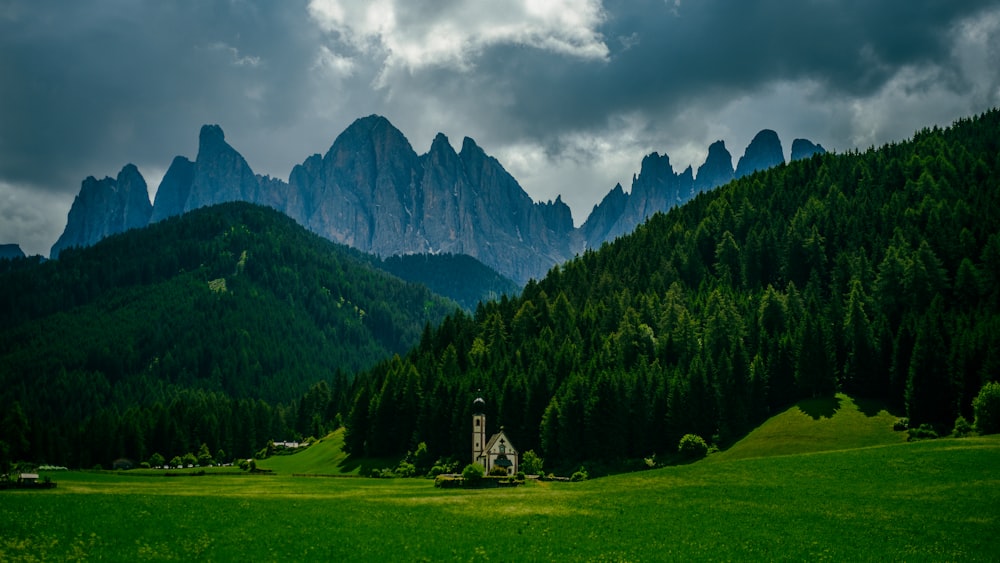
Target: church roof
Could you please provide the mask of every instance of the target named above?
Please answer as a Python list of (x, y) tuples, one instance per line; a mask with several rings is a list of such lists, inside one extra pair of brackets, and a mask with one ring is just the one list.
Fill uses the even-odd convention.
[(517, 453), (517, 451), (509, 439), (505, 434), (503, 430), (502, 430), (491, 437), (483, 451), (484, 453), (492, 450), (494, 446), (499, 440), (503, 439), (504, 442), (509, 451), (506, 453)]

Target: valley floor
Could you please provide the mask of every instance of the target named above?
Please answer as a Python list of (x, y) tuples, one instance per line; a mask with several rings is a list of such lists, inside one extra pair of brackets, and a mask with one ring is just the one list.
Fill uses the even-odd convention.
[(0, 494), (0, 561), (91, 559), (128, 560), (480, 560), (506, 561), (559, 560), (612, 561), (663, 560), (994, 560), (1000, 551), (1000, 435), (873, 446), (835, 451), (726, 460), (723, 453), (694, 464), (573, 483), (535, 483), (513, 489), (481, 490), (439, 490), (426, 479), (298, 478), (287, 475), (255, 476), (240, 474), (169, 478), (109, 473), (52, 473), (59, 488), (46, 491), (5, 491)]

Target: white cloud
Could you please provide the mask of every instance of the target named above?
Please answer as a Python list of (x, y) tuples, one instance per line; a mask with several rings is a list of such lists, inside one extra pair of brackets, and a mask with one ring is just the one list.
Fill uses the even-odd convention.
[(612, 119), (604, 131), (590, 132), (567, 132), (554, 141), (555, 148), (532, 142), (523, 142), (497, 147), (494, 152), (496, 157), (536, 201), (554, 200), (558, 195), (571, 208), (575, 224), (579, 226), (586, 220), (593, 207), (619, 182), (627, 192), (630, 188), (632, 174), (637, 173), (642, 157), (655, 149), (651, 147), (644, 117), (639, 115), (629, 115)]
[(262, 62), (261, 58), (257, 56), (251, 56), (242, 54), (237, 48), (224, 42), (214, 42), (207, 46), (208, 50), (226, 53), (230, 58), (230, 63), (235, 66), (240, 67), (247, 67), (254, 68), (260, 66)]
[(0, 243), (17, 243), (26, 254), (48, 256), (51, 246), (61, 233), (65, 225), (71, 202), (62, 197), (28, 186), (8, 183), (0, 180)]
[(429, 0), (379, 0), (364, 3), (347, 0), (309, 0), (309, 14), (320, 27), (359, 51), (385, 57), (380, 83), (384, 86), (388, 75), (397, 70), (416, 71), (426, 67), (439, 66), (465, 70), (473, 68), (476, 57), (486, 48), (501, 45), (520, 45), (586, 59), (606, 60), (609, 51), (598, 28), (605, 16), (599, 0), (557, 0), (549, 2), (536, 2), (532, 0), (515, 0), (488, 2), (457, 1), (443, 7)]

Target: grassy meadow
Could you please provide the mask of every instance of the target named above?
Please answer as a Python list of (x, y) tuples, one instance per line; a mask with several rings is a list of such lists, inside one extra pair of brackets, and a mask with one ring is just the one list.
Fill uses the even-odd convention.
[[(818, 411), (808, 404), (788, 409), (729, 450), (696, 463), (575, 483), (535, 482), (515, 489), (441, 490), (425, 479), (303, 478), (279, 471), (274, 475), (254, 476), (235, 473), (164, 479), (152, 473), (54, 473), (59, 488), (46, 491), (5, 491), (0, 496), (0, 561), (88, 559), (125, 560), (245, 560), (544, 561), (555, 560), (610, 561), (737, 559), (742, 560), (996, 560), (1000, 545), (1000, 436), (903, 443), (887, 414), (860, 409), (852, 400), (842, 396)], [(865, 438), (830, 431), (829, 425), (857, 429)], [(323, 469), (314, 458), (303, 457), (303, 465)], [(311, 456), (330, 455), (320, 446)], [(286, 464), (307, 451), (280, 461)]]

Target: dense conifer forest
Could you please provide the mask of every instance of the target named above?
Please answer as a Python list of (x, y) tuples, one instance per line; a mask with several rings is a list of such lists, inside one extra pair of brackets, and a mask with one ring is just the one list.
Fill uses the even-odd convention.
[(6, 443), (8, 460), (28, 459), (85, 467), (124, 458), (142, 462), (155, 452), (169, 457), (197, 451), (202, 443), (231, 455), (248, 456), (271, 440), (322, 434), (344, 407), (353, 373), (416, 344), (428, 323), (435, 324), (458, 307), (418, 285), (408, 284), (373, 266), (378, 260), (312, 235), (275, 210), (234, 202), (197, 211), (112, 237), (88, 249), (66, 249), (57, 260), (40, 263), (37, 258), (0, 262), (0, 406), (5, 414), (0, 442)]
[(456, 301), (464, 310), (473, 311), (481, 301), (488, 301), (498, 299), (503, 295), (516, 295), (521, 291), (517, 283), (507, 278), (470, 256), (451, 254), (413, 254), (385, 258), (379, 265), (383, 269), (405, 280), (425, 285), (433, 292)]
[(633, 233), (553, 269), (543, 281), (529, 283), (520, 297), (483, 304), (471, 315), (456, 313), (425, 335), (416, 349), (360, 375), (347, 422), (346, 446), (354, 453), (377, 456), (402, 453), (423, 441), (434, 455), (468, 456), (470, 404), (477, 393), (487, 398), (491, 428), (502, 426), (521, 451), (533, 450), (545, 456), (548, 466), (568, 467), (586, 460), (619, 460), (675, 451), (680, 437), (691, 432), (724, 447), (773, 413), (799, 399), (842, 392), (883, 400), (909, 417), (911, 425), (928, 424), (950, 428), (959, 414), (971, 418), (971, 401), (984, 383), (1000, 376), (1000, 114), (994, 110), (946, 128), (922, 129), (912, 140), (845, 154), (816, 156), (743, 178), (650, 220)]
[(950, 428), (957, 416), (971, 417), (971, 401), (985, 382), (1000, 379), (1000, 112), (992, 111), (945, 128), (922, 129), (912, 140), (854, 153), (819, 155), (748, 176), (649, 220), (633, 233), (553, 269), (544, 280), (530, 282), (520, 295), (480, 304), (472, 314), (377, 269), (381, 262), (308, 234), (283, 215), (247, 204), (220, 205), (107, 239), (93, 248), (65, 250), (58, 261), (0, 260), (0, 455), (84, 467), (122, 457), (138, 460), (204, 450), (248, 457), (272, 438), (318, 436), (344, 422), (346, 449), (359, 456), (398, 456), (424, 442), (429, 456), (467, 459), (472, 398), (484, 396), (491, 433), (502, 426), (521, 452), (533, 450), (546, 458), (546, 467), (573, 467), (582, 462), (626, 460), (674, 452), (681, 436), (691, 432), (723, 447), (795, 400), (842, 392), (885, 401), (916, 424)]

